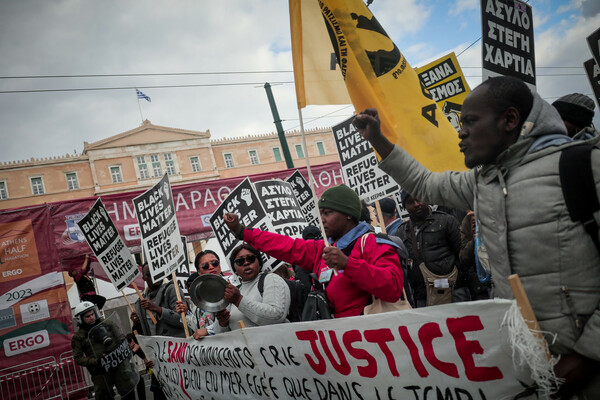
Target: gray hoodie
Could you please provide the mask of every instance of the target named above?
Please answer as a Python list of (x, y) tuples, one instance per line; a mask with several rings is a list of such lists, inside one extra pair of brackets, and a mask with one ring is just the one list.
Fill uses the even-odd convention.
[[(496, 297), (514, 298), (506, 277), (518, 273), (542, 330), (557, 334), (557, 341), (549, 347), (554, 354), (567, 354), (573, 351), (600, 361), (600, 257), (591, 239), (581, 224), (570, 221), (563, 196), (559, 176), (559, 152), (566, 147), (584, 143), (598, 144), (598, 136), (586, 141), (568, 141), (557, 146), (544, 136), (567, 133), (557, 110), (534, 93), (534, 103), (517, 141), (497, 157), (496, 163), (487, 165), (464, 172), (452, 172), (432, 173), (416, 161), (413, 157), (397, 146), (389, 156), (380, 163), (380, 168), (389, 174), (403, 187), (417, 197), (433, 204), (441, 204), (461, 209), (473, 209), (479, 221), (480, 236), (487, 250)], [(592, 154), (592, 167), (597, 190), (600, 198), (600, 151), (594, 150)], [(584, 323), (578, 326), (574, 323), (577, 314)], [(532, 144), (547, 143), (532, 149)], [(600, 213), (595, 213), (596, 220), (600, 222)]]

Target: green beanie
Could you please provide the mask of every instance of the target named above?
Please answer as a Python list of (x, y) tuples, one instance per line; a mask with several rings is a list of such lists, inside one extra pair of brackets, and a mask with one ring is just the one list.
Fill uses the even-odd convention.
[(361, 212), (361, 203), (356, 193), (346, 185), (342, 184), (337, 186), (327, 189), (322, 195), (318, 203), (319, 209), (329, 209), (340, 212), (346, 215), (353, 217), (358, 221), (360, 220)]

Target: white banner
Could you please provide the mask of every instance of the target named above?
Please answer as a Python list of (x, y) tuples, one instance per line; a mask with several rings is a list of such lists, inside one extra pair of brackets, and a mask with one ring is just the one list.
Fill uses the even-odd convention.
[[(515, 312), (514, 302), (507, 300), (489, 300), (445, 305), (391, 313), (312, 322), (290, 323), (243, 329), (204, 338), (200, 341), (167, 337), (138, 337), (147, 356), (154, 361), (154, 373), (161, 382), (169, 399), (209, 398), (214, 399), (420, 399), (434, 398), (471, 400), (513, 398), (533, 383), (528, 370), (516, 366), (508, 340), (508, 327), (501, 323), (510, 308)], [(519, 324), (524, 324), (523, 318), (518, 318)]]

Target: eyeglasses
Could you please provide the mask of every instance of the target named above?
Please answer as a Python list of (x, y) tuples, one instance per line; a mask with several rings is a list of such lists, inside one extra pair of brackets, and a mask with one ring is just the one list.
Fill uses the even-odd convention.
[(250, 255), (240, 257), (234, 260), (235, 265), (239, 266), (243, 266), (246, 262), (251, 263), (253, 263), (256, 259), (257, 257), (254, 255), (250, 254)]
[(204, 269), (202, 270), (207, 270), (212, 267), (217, 267), (220, 265), (220, 261), (216, 259), (214, 259), (209, 262), (204, 263), (200, 265), (200, 268)]

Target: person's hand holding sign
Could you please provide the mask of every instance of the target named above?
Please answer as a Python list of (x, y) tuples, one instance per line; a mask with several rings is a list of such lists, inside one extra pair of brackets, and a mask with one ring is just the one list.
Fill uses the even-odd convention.
[(339, 248), (331, 246), (323, 248), (323, 259), (325, 263), (328, 267), (333, 269), (337, 271), (338, 270), (344, 270), (348, 262), (348, 258)]
[(152, 302), (152, 301), (148, 299), (144, 299), (142, 300), (141, 301), (141, 305), (144, 309), (155, 312), (156, 313), (160, 316), (162, 313), (162, 307), (159, 306)]

